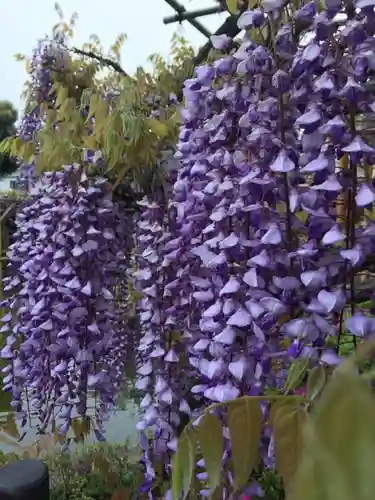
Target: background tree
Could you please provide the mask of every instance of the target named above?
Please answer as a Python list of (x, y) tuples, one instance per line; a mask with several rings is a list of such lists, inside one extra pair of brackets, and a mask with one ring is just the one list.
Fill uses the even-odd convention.
[[(18, 115), (17, 111), (9, 101), (0, 101), (0, 139), (1, 141), (15, 134), (15, 123), (17, 119)], [(17, 161), (8, 154), (0, 153), (0, 176), (4, 176), (13, 172), (17, 169)]]

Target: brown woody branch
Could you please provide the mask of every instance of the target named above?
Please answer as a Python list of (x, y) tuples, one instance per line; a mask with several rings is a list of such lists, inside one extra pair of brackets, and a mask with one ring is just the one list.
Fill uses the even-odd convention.
[(70, 48), (64, 47), (69, 51), (81, 56), (88, 57), (97, 61), (101, 64), (110, 67), (120, 74), (126, 77), (130, 77), (130, 75), (121, 67), (119, 63), (109, 58), (101, 56), (92, 51), (87, 51), (74, 47)]

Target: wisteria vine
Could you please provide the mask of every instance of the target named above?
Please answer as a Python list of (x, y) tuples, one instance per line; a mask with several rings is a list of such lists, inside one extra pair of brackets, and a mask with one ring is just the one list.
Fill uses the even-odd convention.
[[(374, 53), (375, 16), (373, 0), (358, 0), (352, 9), (339, 0), (327, 0), (324, 9), (314, 0), (290, 10), (279, 0), (264, 0), (259, 7), (241, 13), (237, 25), (247, 33), (238, 45), (225, 35), (212, 37), (213, 47), (223, 55), (212, 63), (196, 67), (194, 76), (185, 81), (183, 119), (175, 157), (178, 169), (168, 175), (174, 190), (147, 196), (139, 205), (140, 215), (126, 214), (123, 206), (114, 201), (107, 180), (86, 175), (86, 165), (95, 164), (104, 174), (106, 165), (101, 151), (87, 150), (81, 163), (41, 176), (17, 218), (17, 232), (9, 254), (13, 277), (5, 279), (7, 298), (2, 305), (10, 310), (2, 320), (7, 342), (0, 355), (9, 362), (4, 372), (4, 388), (13, 394), (12, 404), (22, 425), (33, 411), (38, 415), (40, 433), (51, 425), (66, 435), (74, 416), (86, 416), (88, 391), (97, 393), (96, 432), (102, 439), (104, 418), (115, 405), (123, 380), (127, 350), (136, 344), (137, 389), (143, 392), (139, 422), (145, 479), (142, 489), (150, 498), (160, 494), (156, 464), (161, 464), (163, 479), (169, 479), (171, 460), (179, 435), (188, 420), (196, 421), (204, 408), (214, 402), (225, 402), (244, 395), (261, 395), (270, 389), (283, 389), (291, 363), (306, 358), (310, 366), (340, 363), (340, 343), (350, 334), (353, 344), (375, 332), (374, 318), (360, 306), (365, 301), (373, 301), (372, 287), (359, 290), (359, 274), (373, 265), (375, 184), (371, 176), (375, 152), (358, 120), (375, 111), (374, 97), (368, 82), (375, 68)], [(53, 45), (41, 45), (34, 58), (33, 99), (37, 106), (25, 117), (18, 136), (28, 142), (44, 124), (38, 103), (55, 105), (51, 92), (53, 67), (64, 67), (64, 55)], [(142, 337), (130, 329), (126, 318), (129, 280), (141, 296), (137, 311)], [(224, 498), (231, 498), (230, 442), (227, 438), (223, 458)], [(273, 466), (273, 437), (266, 428), (260, 446), (264, 465)], [(204, 462), (199, 461), (200, 496), (210, 496)], [(245, 491), (260, 491), (253, 480)], [(226, 413), (217, 412), (225, 427)], [(152, 109), (150, 117), (159, 117), (158, 110)]]
[[(193, 387), (186, 385), (186, 377), (169, 373), (170, 351), (157, 347), (158, 369), (153, 368), (154, 348), (140, 348), (141, 367), (139, 389), (147, 389), (140, 429), (157, 427), (166, 419), (160, 412), (159, 397), (165, 393), (170, 394), (170, 403), (185, 390), (184, 402), (192, 394), (200, 397), (201, 409), (213, 402), (224, 402), (242, 395), (258, 395), (271, 388), (282, 388), (286, 380), (288, 369), (295, 360), (307, 358), (312, 366), (318, 363), (333, 365), (340, 362), (340, 342), (345, 334), (353, 336), (353, 342), (374, 333), (375, 321), (359, 306), (365, 294), (358, 292), (358, 273), (369, 268), (374, 248), (374, 223), (371, 208), (375, 200), (371, 168), (375, 150), (368, 144), (358, 126), (358, 118), (375, 111), (374, 96), (367, 86), (374, 67), (374, 3), (359, 0), (351, 11), (341, 1), (327, 2), (323, 11), (315, 1), (307, 2), (298, 9), (286, 11), (282, 2), (265, 0), (260, 7), (242, 13), (238, 21), (240, 28), (248, 31), (238, 48), (230, 50), (230, 38), (225, 35), (213, 38), (214, 47), (227, 53), (213, 63), (196, 68), (194, 77), (185, 82), (183, 118), (177, 153), (181, 166), (169, 206), (174, 221), (163, 241), (154, 231), (149, 206), (145, 214), (147, 221), (139, 225), (149, 246), (141, 253), (144, 264), (139, 274), (145, 295), (141, 317), (149, 343), (160, 342), (160, 332), (150, 323), (155, 299), (173, 327), (164, 329), (163, 344), (167, 345), (171, 330), (179, 331), (178, 344), (189, 364), (180, 363), (180, 370), (194, 380)], [(146, 473), (145, 489), (149, 492), (154, 474), (148, 441), (144, 440)], [(265, 464), (272, 463), (272, 436), (267, 434), (262, 445)], [(161, 264), (171, 252), (178, 263), (174, 273), (166, 273)], [(302, 21), (309, 31), (305, 37), (296, 35), (296, 26)], [(157, 370), (170, 374), (171, 378), (160, 387)], [(178, 423), (170, 419), (168, 423), (176, 437)], [(153, 436), (154, 446), (162, 437), (157, 428)], [(171, 293), (173, 297), (172, 305), (160, 298)], [(272, 39), (271, 46), (264, 45), (267, 32)], [(230, 453), (229, 440), (223, 464)], [(189, 409), (192, 419), (200, 413)], [(207, 475), (203, 473), (198, 476), (204, 483)], [(288, 16), (287, 22), (282, 22), (282, 12)], [(202, 489), (202, 496), (210, 495), (209, 491)], [(365, 300), (373, 300), (371, 290)], [(152, 398), (149, 383), (154, 383)]]

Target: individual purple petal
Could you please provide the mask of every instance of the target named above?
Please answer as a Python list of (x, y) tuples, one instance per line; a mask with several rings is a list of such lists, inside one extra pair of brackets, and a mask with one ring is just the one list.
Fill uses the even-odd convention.
[(247, 363), (245, 358), (241, 358), (237, 360), (230, 363), (229, 362), (228, 368), (230, 372), (237, 380), (242, 381), (246, 371), (247, 367)]
[(233, 386), (231, 383), (227, 382), (227, 383), (216, 386), (213, 392), (213, 400), (216, 401), (223, 403), (235, 399), (240, 393), (239, 389)]
[(275, 161), (271, 164), (270, 169), (275, 172), (283, 173), (287, 173), (290, 172), (295, 169), (295, 165), (293, 161), (289, 158), (287, 153), (285, 150), (281, 150)]
[(312, 189), (324, 191), (331, 191), (333, 192), (342, 190), (342, 186), (335, 175), (333, 174), (327, 178), (327, 180), (320, 184), (312, 186)]
[(340, 250), (340, 254), (342, 257), (350, 262), (352, 266), (355, 266), (362, 262), (363, 258), (363, 252), (362, 248), (358, 245), (357, 245), (351, 249), (344, 250)]
[(265, 19), (263, 12), (259, 9), (255, 9), (253, 10), (249, 10), (242, 13), (238, 19), (237, 25), (240, 30), (245, 29), (252, 27), (260, 27), (263, 23)]
[(328, 157), (327, 159), (324, 155), (320, 155), (319, 157), (314, 159), (302, 168), (301, 167), (300, 172), (307, 173), (311, 173), (320, 171), (325, 170), (329, 165)]
[(12, 319), (12, 314), (10, 313), (8, 313), (2, 317), (0, 321), (4, 323), (9, 323)]
[(348, 146), (342, 148), (342, 151), (350, 153), (368, 153), (375, 152), (374, 148), (373, 148), (364, 142), (362, 138), (358, 135), (357, 135)]
[(356, 314), (351, 317), (346, 318), (345, 322), (346, 326), (351, 334), (358, 337), (365, 337), (370, 335), (375, 332), (375, 322), (374, 318), (370, 318), (361, 314)]
[(217, 50), (222, 50), (224, 49), (231, 43), (232, 39), (228, 35), (224, 34), (222, 35), (212, 35), (210, 38), (213, 47)]
[(219, 246), (221, 247), (219, 248), (231, 248), (238, 244), (239, 240), (239, 238), (232, 232), (229, 236), (222, 240)]
[(342, 360), (338, 354), (335, 351), (328, 349), (323, 352), (323, 353), (320, 359), (321, 362), (328, 365), (335, 365), (333, 366), (340, 364)]
[(266, 250), (262, 250), (259, 254), (249, 259), (248, 263), (251, 265), (254, 265), (262, 267), (267, 267), (269, 264), (270, 260), (268, 254)]
[(279, 245), (282, 241), (282, 236), (279, 229), (276, 225), (272, 225), (268, 230), (263, 236), (260, 241), (264, 244), (275, 245)]
[(216, 302), (203, 312), (202, 317), (207, 318), (213, 318), (219, 314), (221, 314), (220, 313), (222, 309), (222, 303), (219, 301)]
[(263, 288), (265, 284), (263, 279), (259, 276), (255, 268), (253, 268), (246, 272), (243, 277), (243, 280), (248, 286), (256, 288)]
[(323, 290), (319, 292), (318, 297), (319, 302), (322, 304), (329, 313), (334, 311), (339, 312), (342, 310), (345, 304), (346, 300), (345, 293), (340, 289), (333, 291)]
[(341, 231), (337, 225), (334, 225), (329, 231), (325, 233), (323, 237), (322, 242), (324, 245), (328, 245), (335, 244), (341, 241), (345, 240), (345, 234)]
[(327, 277), (327, 272), (323, 269), (318, 269), (320, 270), (312, 271), (306, 271), (301, 273), (300, 278), (303, 284), (307, 287), (309, 286), (314, 287), (321, 287), (325, 285)]
[(233, 294), (237, 292), (240, 288), (240, 284), (236, 277), (232, 276), (220, 291), (219, 296), (221, 296), (227, 294)]
[(249, 313), (243, 308), (239, 308), (228, 320), (228, 325), (232, 326), (243, 327), (247, 326), (251, 324), (251, 317)]
[(227, 326), (224, 330), (214, 337), (213, 338), (214, 341), (225, 345), (232, 345), (236, 337), (236, 332), (231, 326)]
[(374, 203), (375, 199), (375, 194), (369, 186), (368, 184), (361, 184), (358, 192), (355, 198), (356, 204), (360, 207), (364, 207)]

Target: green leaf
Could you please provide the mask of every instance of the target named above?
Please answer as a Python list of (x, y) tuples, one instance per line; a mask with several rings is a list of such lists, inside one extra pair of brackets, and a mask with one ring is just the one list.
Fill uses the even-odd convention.
[(15, 53), (17, 54), (13, 54), (15, 55), (13, 56), (16, 61), (24, 61), (26, 59), (25, 55), (20, 53)]
[(323, 388), (325, 384), (326, 380), (326, 375), (324, 367), (322, 365), (318, 365), (309, 371), (306, 388), (306, 395), (308, 399), (312, 401), (319, 395)]
[(214, 415), (210, 413), (205, 413), (196, 429), (199, 442), (208, 475), (208, 478), (211, 491), (214, 492), (221, 482), (222, 466), (222, 458), (224, 447), (223, 433), (221, 424), (218, 418)]
[(228, 405), (228, 425), (230, 433), (234, 479), (234, 485), (237, 491), (248, 483), (249, 478), (253, 470), (257, 463), (259, 455), (259, 441), (261, 433), (262, 415), (259, 401), (248, 398), (244, 400), (240, 406)]
[(357, 373), (338, 372), (330, 381), (316, 405), (312, 413), (310, 433), (310, 441), (306, 443), (306, 452), (296, 478), (291, 500), (368, 500), (372, 500), (375, 489), (374, 459), (375, 441), (375, 403), (370, 385), (362, 380)]
[(373, 302), (372, 301), (368, 301), (366, 302), (365, 302), (358, 304), (358, 307), (362, 309), (372, 309), (373, 305)]
[(152, 132), (159, 138), (163, 138), (168, 135), (168, 129), (167, 125), (166, 125), (160, 121), (155, 119), (151, 119), (147, 120), (147, 125)]
[(308, 217), (308, 213), (304, 211), (301, 211), (296, 213), (296, 217), (304, 224), (307, 220)]
[(0, 152), (2, 153), (9, 154), (11, 150), (14, 138), (10, 137), (5, 139), (0, 143)]
[(63, 12), (61, 6), (60, 7), (59, 3), (55, 2), (54, 4), (54, 8), (56, 12), (57, 13), (60, 20), (63, 20)]
[(58, 91), (57, 93), (55, 105), (57, 109), (58, 108), (63, 105), (68, 98), (68, 89), (65, 87), (61, 86)]
[(301, 408), (301, 404), (296, 400), (285, 398), (284, 400), (280, 400), (271, 406), (270, 422), (273, 429), (275, 444), (276, 466), (283, 479), (284, 485), (287, 492), (290, 489), (292, 481), (295, 475), (302, 456), (303, 446), (303, 428), (306, 417), (306, 412)]
[(172, 465), (172, 488), (173, 500), (185, 500), (189, 492), (195, 470), (196, 454), (196, 437), (194, 432), (188, 424), (185, 428), (179, 439), (176, 453), (173, 458)]
[(235, 15), (239, 13), (238, 4), (238, 0), (226, 0), (226, 3), (228, 11), (232, 14)]
[(308, 368), (309, 362), (309, 358), (301, 358), (294, 361), (290, 367), (288, 371), (288, 375), (287, 380), (285, 384), (284, 389), (286, 393), (293, 391), (300, 386), (303, 380)]
[(20, 150), (23, 144), (22, 140), (18, 137), (12, 139), (10, 151), (10, 155), (14, 157), (19, 156)]
[(324, 11), (328, 9), (326, 9), (326, 4), (324, 0), (318, 0), (317, 7), (318, 5), (318, 11), (319, 13)]

